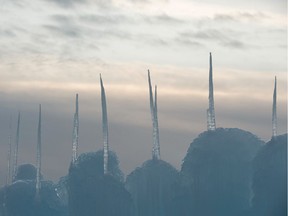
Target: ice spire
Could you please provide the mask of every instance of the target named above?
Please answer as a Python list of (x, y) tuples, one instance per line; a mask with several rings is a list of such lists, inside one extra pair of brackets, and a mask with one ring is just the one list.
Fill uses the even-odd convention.
[(14, 181), (16, 177), (17, 172), (18, 160), (18, 154), (19, 142), (20, 126), (20, 122), (21, 116), (19, 111), (18, 113), (17, 127), (16, 136), (16, 140), (14, 152), (13, 170), (13, 176), (12, 180)]
[(39, 106), (39, 115), (38, 128), (37, 145), (37, 150), (36, 167), (36, 172), (37, 170), (36, 177), (36, 198), (39, 198), (39, 194), (41, 186), (40, 176), (41, 174), (41, 103)]
[(74, 116), (73, 133), (72, 151), (72, 163), (74, 164), (76, 162), (78, 155), (78, 148), (79, 132), (79, 115), (78, 110), (79, 112), (78, 99), (78, 94), (76, 94), (76, 108)]
[(159, 161), (160, 157), (160, 147), (159, 134), (158, 117), (157, 99), (157, 84), (155, 87), (155, 93), (154, 97), (155, 95), (154, 110), (154, 118), (155, 124), (156, 138), (155, 155), (155, 156)]
[(108, 124), (107, 111), (106, 98), (105, 91), (101, 75), (100, 73), (101, 94), (102, 114), (102, 118), (103, 136), (103, 153), (104, 171), (104, 175), (108, 174), (108, 156), (109, 150), (108, 133)]
[(277, 79), (275, 75), (274, 87), (273, 100), (272, 117), (272, 138), (277, 136), (277, 103), (276, 105), (277, 101)]
[(209, 78), (209, 108), (207, 110), (207, 127), (208, 131), (214, 131), (216, 128), (215, 116), (214, 103), (213, 83), (213, 79), (212, 62), (212, 56), (210, 52), (210, 61)]
[(6, 185), (8, 185), (11, 181), (11, 161), (12, 145), (12, 117), (10, 116), (9, 130), (8, 145), (7, 163), (7, 168)]
[(150, 71), (148, 69), (148, 80), (149, 88), (150, 106), (151, 116), (152, 120), (153, 130), (153, 139), (152, 158), (155, 159), (160, 159), (160, 151), (159, 134), (158, 122), (157, 105), (157, 86), (155, 86), (155, 101), (154, 103), (152, 88), (150, 75)]

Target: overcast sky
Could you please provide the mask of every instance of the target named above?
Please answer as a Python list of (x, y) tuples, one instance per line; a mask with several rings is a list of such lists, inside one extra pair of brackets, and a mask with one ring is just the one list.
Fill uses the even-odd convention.
[(179, 169), (189, 145), (198, 134), (206, 130), (206, 110), (208, 106), (208, 85), (209, 51), (213, 54), (216, 121), (218, 127), (235, 127), (250, 131), (265, 141), (269, 140), (271, 136), (272, 98), (274, 77), (278, 77), (278, 118), (279, 134), (287, 132), (287, 11), (286, 0), (246, 0), (238, 1), (216, 0), (46, 0), (0, 0), (0, 184), (4, 183), (6, 172), (6, 158), (8, 147), (9, 119), (12, 115), (13, 145), (15, 141), (17, 111), (22, 111), (19, 154), (19, 163), (35, 163), (38, 104), (42, 103), (43, 121), (43, 174), (45, 178), (56, 181), (60, 177), (67, 174), (71, 155), (72, 129), (75, 94), (79, 92), (80, 112), (80, 140), (79, 152), (84, 152), (100, 150), (102, 146), (100, 91), (99, 76), (101, 72), (106, 90), (110, 140), (110, 146), (118, 155), (121, 168), (126, 175), (146, 160), (151, 158), (152, 140), (152, 126), (149, 108), (147, 69), (150, 69), (153, 83), (158, 85), (158, 103), (161, 151), (161, 157)]

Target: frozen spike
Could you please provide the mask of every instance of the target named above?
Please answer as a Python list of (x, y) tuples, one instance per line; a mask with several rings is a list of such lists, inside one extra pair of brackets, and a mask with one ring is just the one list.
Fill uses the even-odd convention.
[(214, 131), (216, 128), (215, 113), (214, 104), (214, 100), (213, 83), (213, 77), (212, 60), (212, 55), (210, 51), (210, 57), (209, 61), (210, 65), (209, 72), (209, 107), (207, 111), (207, 127), (208, 131)]
[(153, 99), (153, 95), (151, 81), (150, 72), (148, 69), (148, 76), (149, 92), (150, 105), (151, 119), (152, 117), (152, 122), (154, 122), (154, 113), (153, 109), (154, 105)]
[(103, 136), (103, 153), (104, 171), (104, 175), (108, 174), (108, 156), (109, 150), (108, 133), (108, 123), (107, 110), (106, 99), (105, 90), (102, 79), (101, 74), (100, 75), (101, 93), (102, 114), (102, 118)]
[(18, 164), (18, 157), (19, 141), (20, 129), (20, 125), (21, 115), (19, 111), (18, 113), (17, 127), (16, 136), (16, 140), (14, 152), (13, 170), (13, 179), (12, 177), (13, 181), (14, 181), (16, 177)]
[(157, 98), (157, 85), (155, 86), (154, 105), (154, 119), (155, 123), (156, 137), (155, 154), (155, 156), (159, 161), (160, 157), (160, 149), (159, 132), (158, 119), (158, 115)]
[[(148, 78), (149, 90), (150, 108), (152, 121), (153, 131), (153, 141), (152, 154), (152, 158), (158, 160), (156, 159), (160, 159), (160, 154), (159, 139), (159, 135), (157, 113), (157, 101), (154, 105), (154, 103), (151, 80), (150, 76), (150, 72), (148, 69)], [(157, 94), (157, 87), (155, 87), (155, 94)], [(156, 98), (155, 99), (156, 101)]]
[(40, 176), (41, 174), (41, 103), (39, 106), (39, 115), (38, 128), (37, 145), (37, 149), (36, 166), (36, 172), (37, 170), (36, 177), (36, 199), (37, 197), (38, 199), (41, 186)]
[(12, 118), (10, 115), (9, 129), (8, 146), (7, 163), (7, 168), (6, 185), (7, 185), (11, 183), (11, 161), (12, 145)]
[(276, 137), (277, 135), (277, 79), (275, 75), (274, 87), (273, 98), (272, 116), (272, 137)]
[(72, 163), (74, 164), (76, 162), (78, 155), (79, 136), (79, 109), (78, 98), (78, 94), (76, 94), (76, 105), (74, 117), (73, 130), (73, 134), (72, 151)]

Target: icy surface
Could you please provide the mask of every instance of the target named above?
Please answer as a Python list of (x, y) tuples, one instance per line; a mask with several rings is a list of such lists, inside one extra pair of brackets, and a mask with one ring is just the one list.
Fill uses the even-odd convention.
[(272, 117), (272, 137), (276, 137), (277, 135), (277, 80), (275, 76), (274, 90), (273, 95), (273, 100)]
[(152, 154), (152, 158), (158, 160), (160, 159), (160, 149), (159, 132), (158, 120), (157, 97), (157, 86), (155, 86), (155, 99), (153, 99), (153, 94), (151, 81), (150, 72), (148, 69), (148, 79), (149, 89), (150, 107), (151, 117), (152, 121), (153, 131), (153, 141)]
[(73, 133), (72, 150), (72, 163), (75, 163), (77, 159), (78, 155), (78, 149), (79, 133), (79, 114), (78, 109), (79, 111), (78, 98), (78, 94), (76, 94), (76, 107), (74, 116), (73, 129)]
[(104, 174), (108, 174), (109, 170), (108, 169), (108, 163), (109, 155), (108, 157), (109, 150), (108, 133), (108, 122), (107, 111), (106, 98), (105, 91), (101, 75), (100, 75), (101, 93), (102, 114), (102, 119), (103, 135), (103, 139), (104, 145), (103, 143), (104, 155), (104, 165), (103, 163), (104, 169)]
[(212, 55), (210, 52), (210, 61), (209, 78), (209, 107), (207, 111), (207, 129), (210, 131), (212, 131), (216, 129), (215, 113), (214, 104), (214, 100), (213, 83), (213, 77), (212, 60)]
[(18, 155), (19, 143), (20, 127), (20, 122), (21, 116), (19, 111), (18, 115), (17, 126), (16, 137), (16, 141), (14, 151), (13, 166), (13, 177), (12, 179), (14, 180), (17, 170), (18, 162)]
[(39, 194), (41, 186), (40, 175), (41, 177), (41, 147), (42, 149), (41, 142), (41, 105), (39, 105), (39, 117), (38, 128), (37, 145), (37, 152), (36, 169), (37, 170), (36, 177), (36, 197), (39, 197)]

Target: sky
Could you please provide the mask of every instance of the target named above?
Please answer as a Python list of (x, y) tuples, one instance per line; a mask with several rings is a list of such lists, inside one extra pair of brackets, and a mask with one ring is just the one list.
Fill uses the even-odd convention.
[(120, 167), (126, 175), (151, 157), (152, 143), (152, 125), (149, 106), (147, 71), (150, 68), (153, 85), (158, 85), (158, 113), (160, 132), (161, 158), (179, 169), (190, 144), (200, 133), (206, 130), (206, 110), (208, 106), (208, 86), (209, 52), (213, 55), (214, 89), (216, 120), (217, 127), (238, 128), (249, 131), (265, 141), (270, 139), (272, 132), (272, 100), (274, 76), (277, 76), (278, 84), (277, 109), (278, 115), (278, 134), (287, 133), (287, 2), (283, 0), (277, 2), (270, 0), (246, 0), (238, 1), (216, 0), (64, 0), (0, 0), (0, 173), (0, 185), (4, 184), (7, 171), (7, 158), (10, 116), (12, 119), (12, 143), (15, 143), (17, 112), (21, 112), (19, 155), (19, 163), (36, 163), (36, 155), (38, 104), (42, 103), (42, 171), (45, 178), (55, 181), (67, 174), (72, 155), (72, 129), (75, 106), (75, 94), (79, 92), (79, 110), (80, 122), (79, 153), (101, 150), (103, 144), (102, 135), (99, 73), (102, 75), (106, 91), (108, 112), (110, 148), (118, 154)]

